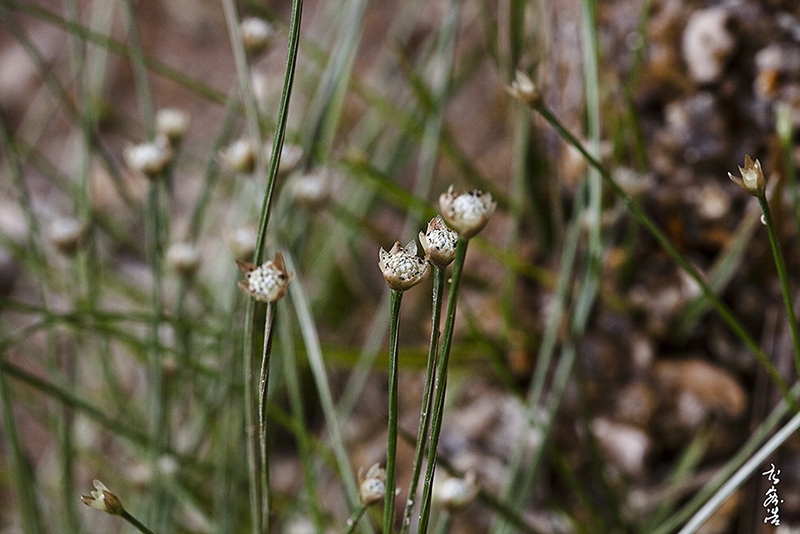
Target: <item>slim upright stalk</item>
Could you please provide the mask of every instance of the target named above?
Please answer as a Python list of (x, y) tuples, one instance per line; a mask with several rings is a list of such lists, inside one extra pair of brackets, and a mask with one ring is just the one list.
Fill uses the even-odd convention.
[(435, 371), (437, 360), (440, 332), (439, 328), (444, 284), (445, 268), (434, 265), (433, 272), (433, 294), (430, 344), (427, 365), (425, 387), (423, 394), (411, 479), (405, 509), (401, 533), (405, 534), (409, 532), (412, 514), (423, 461), (423, 455), (424, 447), (427, 442), (430, 416), (431, 403), (433, 396)]
[(424, 534), (427, 530), (431, 508), (432, 486), (436, 463), (436, 457), (443, 417), (445, 392), (447, 379), (447, 371), (451, 346), (456, 313), (456, 303), (459, 286), (468, 244), (468, 240), (460, 237), (457, 245), (448, 298), (447, 315), (442, 340), (441, 354), (438, 363), (436, 383), (436, 392), (434, 400), (428, 456), (428, 462), (424, 484), (419, 524), (419, 533)]
[(140, 521), (125, 510), (120, 514), (122, 518), (144, 534), (154, 534), (152, 530), (151, 530)]
[(397, 423), (398, 417), (398, 339), (400, 308), (403, 291), (392, 290), (390, 304), (390, 341), (389, 364), (389, 412), (386, 474), (386, 492), (385, 497), (383, 530), (384, 534), (391, 534), (394, 521), (394, 510), (396, 479)]
[(764, 216), (764, 221), (766, 225), (776, 267), (779, 278), (782, 294), (791, 332), (793, 345), (793, 352), (796, 371), (800, 376), (800, 332), (798, 328), (797, 318), (794, 309), (791, 290), (784, 258), (765, 192), (757, 196), (758, 201)]
[(151, 180), (147, 210), (148, 232), (148, 253), (151, 266), (152, 279), (151, 300), (152, 312), (150, 338), (148, 380), (149, 384), (148, 399), (150, 416), (150, 429), (151, 441), (149, 454), (151, 467), (155, 472), (155, 486), (152, 497), (149, 522), (158, 524), (162, 522), (166, 508), (164, 481), (159, 472), (158, 462), (166, 450), (168, 441), (168, 428), (165, 381), (163, 369), (163, 357), (160, 334), (162, 319), (161, 273), (162, 273), (161, 220), (159, 192), (160, 184), (158, 180)]
[(267, 451), (267, 427), (266, 408), (270, 366), (271, 338), (275, 307), (275, 301), (270, 301), (267, 305), (265, 321), (263, 347), (259, 386), (259, 433), (261, 500), (261, 518), (263, 531), (268, 533), (271, 502), (271, 493), (269, 477), (269, 461)]
[(356, 529), (359, 522), (363, 516), (367, 509), (367, 505), (361, 502), (351, 515), (351, 517), (347, 519), (345, 531), (344, 529), (343, 534), (352, 534)]

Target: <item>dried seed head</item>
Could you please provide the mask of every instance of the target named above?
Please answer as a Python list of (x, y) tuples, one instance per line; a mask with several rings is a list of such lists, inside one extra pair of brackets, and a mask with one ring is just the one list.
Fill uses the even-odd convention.
[(182, 139), (188, 129), (190, 122), (190, 117), (185, 111), (175, 108), (165, 108), (158, 110), (156, 117), (156, 129), (158, 133), (166, 137), (171, 146), (176, 146)]
[(423, 258), (416, 256), (417, 248), (416, 243), (412, 241), (404, 248), (397, 241), (388, 253), (381, 247), (379, 255), (379, 266), (390, 289), (397, 291), (404, 291), (419, 283), (428, 276), (430, 269), (428, 262)]
[(167, 252), (167, 261), (168, 265), (184, 278), (191, 278), (196, 272), (200, 263), (200, 257), (199, 252), (194, 244), (185, 242), (178, 242), (171, 245)]
[[(281, 152), (278, 171), (279, 175), (284, 176), (296, 169), (300, 162), (303, 156), (303, 150), (300, 146), (288, 143), (284, 143), (282, 147)], [(273, 150), (273, 141), (266, 142), (264, 149), (268, 158), (270, 158)]]
[(275, 31), (273, 27), (266, 21), (260, 18), (254, 17), (249, 17), (242, 20), (240, 28), (242, 36), (243, 43), (248, 54), (252, 56), (259, 54), (265, 50), (271, 43), (273, 39)]
[(445, 479), (439, 484), (434, 487), (435, 497), (440, 504), (446, 508), (452, 510), (461, 508), (471, 503), (477, 496), (479, 488), (476, 482), (476, 477), (474, 472), (469, 472), (464, 478), (450, 477)]
[(385, 500), (386, 486), (386, 473), (385, 469), (381, 468), (378, 463), (374, 463), (364, 476), (360, 469), (359, 474), (359, 496), (362, 503), (366, 506), (368, 506)]
[(239, 268), (245, 275), (246, 281), (237, 282), (240, 289), (257, 300), (265, 302), (273, 302), (281, 299), (285, 294), (289, 283), (293, 277), (293, 273), (287, 273), (282, 253), (278, 252), (273, 260), (267, 262), (260, 266), (236, 259)]
[(443, 268), (453, 261), (458, 238), (458, 234), (446, 226), (441, 216), (438, 215), (429, 222), (426, 233), (419, 232), (419, 239), (428, 260), (436, 266)]
[(759, 197), (765, 195), (766, 185), (766, 181), (759, 160), (754, 161), (746, 154), (744, 167), (739, 167), (741, 178), (728, 173), (729, 178), (738, 186), (754, 196)]
[(496, 204), (492, 199), (491, 194), (476, 190), (460, 194), (456, 194), (452, 184), (446, 193), (442, 194), (439, 199), (440, 209), (445, 220), (465, 239), (469, 239), (482, 230), (496, 209)]
[(56, 248), (60, 252), (69, 256), (74, 254), (80, 247), (84, 243), (87, 232), (87, 225), (77, 219), (70, 217), (64, 217), (55, 220), (51, 223), (48, 229), (48, 236), (50, 241)]
[(242, 138), (233, 142), (220, 151), (220, 157), (225, 165), (236, 172), (248, 174), (253, 171), (255, 164), (255, 155), (253, 145), (249, 139)]
[(156, 178), (166, 167), (171, 161), (173, 156), (172, 151), (165, 137), (160, 136), (154, 141), (129, 146), (123, 151), (123, 156), (128, 167), (132, 170), (140, 173), (151, 179)]
[(98, 510), (104, 511), (112, 515), (123, 515), (124, 509), (118, 497), (109, 491), (107, 487), (99, 480), (94, 480), (93, 483), (95, 490), (91, 492), (91, 496), (81, 496), (82, 502), (87, 505)]
[(515, 74), (515, 78), (510, 85), (506, 87), (506, 91), (513, 97), (517, 99), (526, 105), (532, 108), (538, 107), (541, 103), (541, 92), (528, 75), (518, 69)]

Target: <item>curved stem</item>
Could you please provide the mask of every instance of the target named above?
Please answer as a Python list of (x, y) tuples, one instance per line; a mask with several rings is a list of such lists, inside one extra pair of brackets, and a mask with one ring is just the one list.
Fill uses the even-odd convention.
[[(293, 0), (289, 32), (286, 68), (273, 144), (273, 150), (267, 172), (267, 185), (263, 200), (254, 259), (254, 263), (260, 263), (263, 256), (266, 231), (270, 213), (271, 198), (288, 121), (288, 106), (293, 84), (297, 54), (299, 46), (299, 34), (302, 16), (303, 0)], [(253, 299), (248, 299), (244, 322), (243, 342), (243, 356), (245, 363), (245, 408), (248, 460), (250, 470), (249, 479), (251, 514), (251, 523), (253, 534), (260, 534), (262, 527), (258, 507), (261, 500), (254, 439), (255, 427), (257, 423), (253, 401), (253, 342), (255, 326), (254, 322), (256, 305)], [(233, 28), (233, 19), (235, 15), (235, 6), (226, 3), (230, 27)], [(240, 42), (234, 42), (234, 46), (239, 46)]]
[(151, 530), (140, 521), (133, 516), (125, 510), (120, 514), (122, 518), (140, 531), (144, 534), (155, 534)]
[(269, 519), (271, 503), (271, 494), (269, 474), (269, 461), (267, 451), (267, 433), (266, 410), (270, 363), (272, 326), (275, 310), (275, 302), (268, 302), (266, 311), (262, 358), (259, 385), (259, 433), (261, 500), (261, 517), (263, 532), (269, 532)]
[(447, 370), (455, 320), (457, 295), (468, 244), (468, 240), (459, 237), (454, 261), (448, 298), (447, 315), (442, 340), (441, 354), (438, 363), (436, 383), (436, 393), (433, 405), (433, 409), (428, 457), (428, 462), (424, 484), (419, 524), (418, 534), (425, 534), (427, 530), (431, 507), (432, 485), (436, 463), (436, 457), (443, 417), (445, 392), (447, 379)]
[(772, 218), (768, 202), (765, 194), (757, 197), (762, 211), (764, 215), (764, 221), (766, 226), (781, 287), (781, 290), (789, 322), (793, 345), (794, 358), (796, 371), (800, 374), (800, 334), (792, 300), (792, 295), (785, 262), (773, 219)]
[(360, 520), (363, 516), (367, 508), (368, 507), (361, 502), (349, 519), (347, 521), (347, 526), (343, 533), (344, 534), (352, 534), (355, 530)]
[(405, 534), (409, 532), (412, 514), (423, 461), (424, 447), (427, 442), (431, 405), (434, 389), (434, 380), (440, 334), (439, 328), (443, 293), (445, 268), (433, 265), (433, 286), (431, 330), (430, 344), (427, 365), (425, 386), (420, 413), (420, 418), (417, 436), (412, 473), (404, 514), (401, 534)]
[(394, 523), (395, 481), (397, 441), (398, 395), (398, 341), (400, 306), (402, 299), (402, 291), (392, 290), (390, 304), (390, 343), (389, 366), (389, 412), (387, 456), (386, 470), (387, 474), (383, 529), (384, 534), (390, 534)]

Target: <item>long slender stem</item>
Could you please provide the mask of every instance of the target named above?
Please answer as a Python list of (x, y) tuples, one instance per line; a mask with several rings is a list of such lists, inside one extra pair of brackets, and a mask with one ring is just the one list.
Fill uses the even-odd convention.
[[(266, 175), (266, 191), (263, 200), (256, 246), (254, 257), (255, 263), (260, 263), (263, 256), (266, 231), (270, 213), (271, 201), (288, 119), (288, 107), (293, 85), (297, 54), (299, 47), (299, 34), (302, 17), (303, 0), (293, 0), (292, 13), (290, 22), (286, 69), (273, 142), (273, 150)], [(243, 356), (245, 363), (245, 410), (249, 472), (251, 524), (254, 534), (262, 532), (261, 518), (258, 508), (261, 501), (254, 439), (255, 427), (257, 423), (253, 400), (253, 347), (255, 308), (254, 299), (248, 299), (244, 322), (243, 342)], [(225, 3), (230, 28), (234, 29), (235, 6), (230, 3)], [(233, 47), (240, 47), (242, 42), (236, 41)], [(238, 26), (236, 31), (232, 31), (232, 35), (238, 35)], [(239, 73), (241, 78), (245, 73)]]
[(722, 319), (734, 333), (756, 357), (765, 368), (785, 399), (792, 407), (794, 411), (800, 411), (800, 406), (797, 401), (790, 393), (787, 384), (768, 357), (728, 307), (716, 294), (693, 265), (677, 250), (666, 235), (646, 213), (640, 205), (631, 198), (613, 178), (608, 171), (558, 119), (545, 105), (541, 103), (533, 107), (550, 125), (554, 127), (562, 138), (578, 150), (589, 164), (600, 172), (601, 177), (617, 196), (623, 201), (630, 212), (682, 269), (697, 283), (703, 294), (712, 304)]
[(361, 502), (356, 509), (348, 519), (346, 524), (346, 528), (343, 532), (343, 534), (352, 534), (355, 530), (359, 522), (367, 509), (367, 506), (362, 503)]
[[(336, 411), (335, 404), (327, 377), (325, 364), (316, 326), (310, 310), (309, 300), (300, 281), (296, 279), (289, 286), (289, 292), (304, 342), (312, 374), (318, 391), (320, 403), (326, 422), (331, 444), (338, 468), (338, 475), (343, 484), (348, 505), (353, 509), (357, 507), (359, 500), (358, 490), (349, 457), (346, 450), (341, 421)], [(289, 252), (285, 251), (284, 256), (288, 272), (297, 272), (295, 261)], [(371, 526), (368, 522), (365, 526), (372, 533)]]
[(403, 292), (392, 290), (390, 304), (390, 339), (389, 368), (389, 411), (387, 455), (386, 471), (387, 471), (383, 529), (384, 534), (391, 534), (394, 521), (394, 511), (396, 480), (396, 465), (398, 405), (398, 340), (400, 309)]
[[(39, 534), (44, 532), (36, 498), (35, 481), (30, 469), (30, 463), (22, 444), (13, 408), (14, 402), (10, 386), (6, 379), (5, 372), (0, 372), (0, 412), (2, 412), (2, 427), (7, 449), (9, 468), (12, 483), (16, 486), (22, 531), (26, 534)], [(5, 363), (4, 356), (0, 355), (0, 363)]]
[(297, 354), (292, 334), (292, 325), (286, 314), (281, 314), (276, 319), (280, 334), (281, 345), (283, 357), (281, 361), (284, 365), (284, 373), (291, 410), (292, 421), (296, 428), (301, 429), (295, 435), (297, 449), (304, 478), (304, 487), (309, 510), (316, 528), (317, 532), (325, 532), (325, 520), (318, 491), (317, 477), (314, 468), (314, 461), (316, 457), (312, 452), (312, 436), (308, 435), (313, 431), (306, 426), (304, 402), (298, 374)]
[(261, 534), (262, 530), (261, 514), (259, 512), (259, 506), (262, 501), (261, 490), (259, 479), (260, 465), (256, 442), (257, 411), (254, 405), (254, 361), (252, 336), (254, 335), (253, 320), (255, 313), (255, 301), (247, 298), (243, 354), (244, 352), (244, 392), (245, 432), (247, 459), (251, 525), (252, 534)]
[[(158, 461), (168, 447), (166, 393), (164, 381), (162, 348), (160, 340), (160, 331), (162, 319), (161, 271), (161, 218), (159, 198), (159, 185), (158, 178), (149, 184), (150, 189), (147, 210), (148, 234), (148, 254), (151, 266), (152, 279), (151, 300), (151, 314), (148, 380), (149, 385), (148, 396), (150, 419), (150, 466), (158, 474)], [(156, 473), (155, 484), (151, 502), (151, 512), (148, 520), (158, 524), (162, 521), (162, 514), (166, 509), (166, 502), (162, 477)]]
[(789, 322), (789, 325), (792, 337), (795, 366), (797, 373), (800, 374), (800, 332), (798, 328), (797, 318), (794, 309), (792, 295), (785, 262), (781, 246), (778, 237), (767, 199), (765, 194), (757, 197), (764, 216), (764, 220), (766, 225), (777, 271), (781, 287), (781, 290)]
[(261, 495), (261, 507), (262, 527), (264, 532), (269, 532), (269, 519), (271, 503), (271, 492), (269, 478), (269, 461), (267, 451), (267, 432), (266, 409), (269, 378), (272, 327), (275, 309), (275, 302), (268, 302), (266, 311), (262, 359), (259, 384), (259, 435)]
[(152, 531), (140, 521), (125, 510), (122, 511), (121, 517), (144, 534), (154, 534), (154, 532)]
[(409, 486), (408, 497), (406, 503), (401, 534), (405, 534), (409, 532), (412, 514), (423, 461), (424, 446), (427, 442), (429, 425), (429, 418), (434, 388), (434, 372), (436, 367), (440, 334), (439, 328), (444, 284), (445, 268), (433, 265), (433, 286), (431, 332), (430, 344), (427, 365), (425, 386), (420, 413), (420, 420), (417, 435), (411, 481)]
[(428, 462), (424, 484), (418, 532), (422, 534), (426, 534), (428, 525), (431, 508), (432, 486), (436, 463), (436, 457), (443, 417), (445, 392), (447, 379), (447, 370), (455, 321), (457, 296), (463, 267), (468, 245), (468, 240), (459, 237), (454, 261), (448, 298), (447, 314), (442, 339), (441, 354), (438, 363), (436, 383), (436, 394), (434, 400), (428, 456)]

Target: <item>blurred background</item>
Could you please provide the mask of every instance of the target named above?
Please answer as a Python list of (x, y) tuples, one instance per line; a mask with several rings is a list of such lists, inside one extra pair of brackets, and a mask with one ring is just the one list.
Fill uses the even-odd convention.
[[(492, 193), (499, 210), (469, 249), (459, 302), (440, 455), (452, 475), (474, 473), (481, 492), (475, 502), (454, 512), (453, 532), (675, 532), (784, 421), (781, 389), (797, 381), (790, 323), (758, 202), (728, 179), (749, 155), (760, 160), (792, 290), (800, 283), (796, 131), (800, 125), (800, 8), (795, 1), (589, 0), (306, 1), (286, 139), (266, 234), (267, 257), (282, 250), (299, 292), (277, 306), (269, 405), (275, 532), (340, 532), (352, 510), (356, 471), (386, 459), (388, 291), (377, 265), (379, 248), (412, 241), (438, 211), (438, 197), (450, 185)], [(248, 526), (242, 367), (245, 298), (234, 258), (251, 261), (266, 182), (261, 165), (278, 115), (286, 62), (290, 1), (233, 2), (211, 0), (1, 1), (0, 6), (0, 364), (0, 533), (134, 531), (122, 521), (80, 505), (98, 477), (156, 532), (235, 532)], [(703, 532), (793, 532), (800, 524), (800, 440), (792, 434), (699, 530)], [(430, 281), (406, 293), (400, 327), (400, 427), (412, 436), (417, 427), (430, 328)], [(541, 91), (544, 105), (609, 172), (612, 179), (667, 236), (683, 260), (696, 269), (733, 318), (726, 318), (580, 152), (535, 111), (508, 94), (517, 70), (527, 74)], [(148, 141), (170, 153), (152, 181), (125, 153)], [(268, 37), (237, 58), (240, 19), (255, 16), (269, 23)], [(161, 109), (179, 109), (190, 122), (170, 143), (155, 142)], [(780, 527), (765, 522), (769, 465), (780, 469)], [(397, 508), (405, 501), (414, 446), (400, 440)], [(772, 374), (753, 352), (753, 342), (773, 366)], [(380, 511), (371, 509), (365, 522), (379, 524)]]

